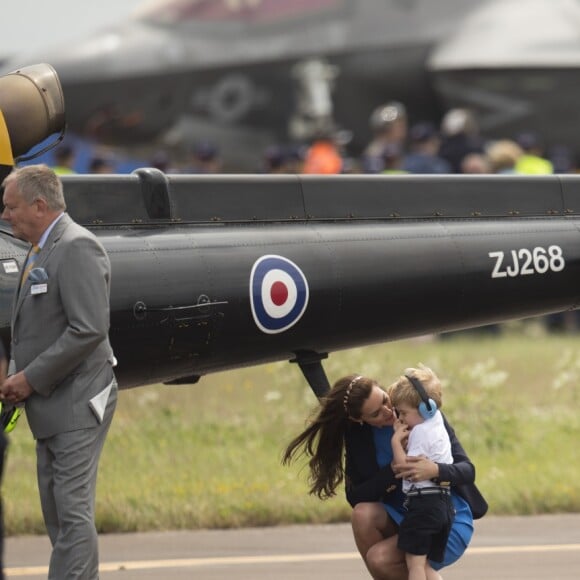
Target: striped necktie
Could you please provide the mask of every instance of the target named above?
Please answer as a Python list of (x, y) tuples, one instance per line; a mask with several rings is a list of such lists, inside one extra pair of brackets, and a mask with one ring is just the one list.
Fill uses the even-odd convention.
[(31, 250), (27, 258), (26, 264), (23, 273), (21, 283), (21, 288), (25, 283), (31, 270), (33, 269), (37, 256), (41, 249), (39, 245), (34, 245)]

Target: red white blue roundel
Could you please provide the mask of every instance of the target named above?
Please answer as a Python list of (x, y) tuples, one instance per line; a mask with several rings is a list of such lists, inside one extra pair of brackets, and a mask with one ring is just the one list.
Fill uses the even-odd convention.
[(306, 278), (298, 266), (291, 261), (281, 256), (273, 255), (266, 255), (258, 259), (253, 265), (250, 277), (250, 297), (252, 312), (256, 324), (263, 332), (271, 334), (283, 332), (294, 325), (302, 316), (307, 306), (309, 295), (309, 290)]

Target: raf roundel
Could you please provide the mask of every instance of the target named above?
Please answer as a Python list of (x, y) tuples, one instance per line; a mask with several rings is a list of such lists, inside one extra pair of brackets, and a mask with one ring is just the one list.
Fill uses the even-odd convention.
[(309, 290), (306, 278), (298, 266), (286, 258), (276, 255), (266, 255), (258, 259), (253, 265), (250, 277), (250, 297), (252, 312), (256, 324), (264, 333), (273, 334), (283, 332), (298, 322), (307, 307), (309, 296)]

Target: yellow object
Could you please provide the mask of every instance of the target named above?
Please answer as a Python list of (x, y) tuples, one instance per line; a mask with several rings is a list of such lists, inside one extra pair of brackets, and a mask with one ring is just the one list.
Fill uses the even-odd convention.
[(0, 109), (0, 165), (13, 166), (14, 162), (11, 144), (7, 126), (2, 112)]
[[(2, 424), (4, 432), (8, 433), (12, 431), (15, 427), (19, 417), (21, 416), (24, 407), (18, 406), (12, 407), (9, 411), (5, 412), (3, 408), (4, 404), (0, 401), (0, 413), (2, 416)], [(6, 414), (6, 417), (3, 416)]]
[(52, 168), (55, 173), (55, 174), (60, 175), (75, 174), (77, 173), (73, 170), (67, 167), (61, 166), (55, 166)]
[(9, 420), (4, 428), (4, 432), (7, 433), (11, 432), (15, 427), (19, 417), (22, 413), (23, 407), (15, 407), (11, 412)]
[(520, 174), (535, 175), (548, 175), (553, 173), (553, 166), (550, 161), (535, 155), (523, 154), (517, 161), (515, 167), (515, 171)]

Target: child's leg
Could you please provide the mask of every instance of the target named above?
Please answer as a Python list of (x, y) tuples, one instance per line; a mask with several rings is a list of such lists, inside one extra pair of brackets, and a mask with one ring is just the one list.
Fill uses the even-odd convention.
[(427, 562), (426, 555), (415, 555), (407, 553), (405, 554), (408, 571), (408, 580), (427, 580), (426, 571), (426, 565), (432, 570)]
[(428, 561), (427, 560), (425, 564), (426, 580), (442, 580), (442, 578), (440, 574), (436, 570), (432, 568)]

